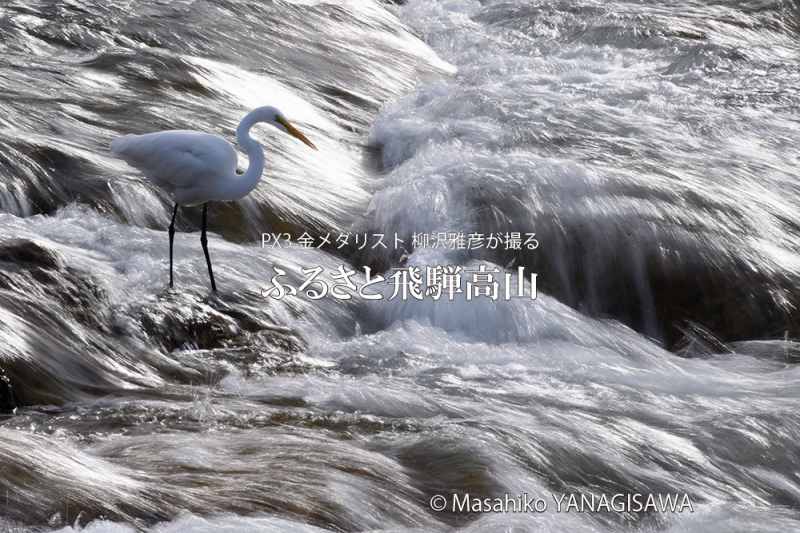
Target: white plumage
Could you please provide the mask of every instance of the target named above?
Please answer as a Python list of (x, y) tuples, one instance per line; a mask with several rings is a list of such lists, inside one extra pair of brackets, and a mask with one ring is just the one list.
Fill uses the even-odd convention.
[(237, 155), (233, 145), (220, 136), (188, 130), (174, 130), (138, 135), (128, 135), (115, 139), (111, 144), (111, 151), (130, 165), (138, 169), (156, 185), (169, 193), (176, 201), (169, 230), (170, 238), (170, 286), (173, 286), (172, 257), (175, 218), (180, 205), (188, 206), (203, 204), (202, 243), (207, 263), (212, 289), (216, 290), (206, 239), (207, 215), (207, 201), (230, 201), (239, 199), (250, 193), (260, 181), (264, 166), (263, 148), (248, 133), (256, 123), (265, 122), (297, 138), (314, 149), (313, 144), (286, 119), (280, 111), (273, 107), (261, 107), (247, 114), (237, 127), (237, 142), (248, 153), (249, 165), (245, 174), (237, 174)]
[(198, 189), (208, 193), (206, 200), (216, 199), (213, 194), (214, 189), (224, 189), (227, 184), (223, 181), (236, 176), (237, 155), (233, 145), (221, 137), (205, 133), (186, 130), (175, 130), (141, 135), (127, 135), (114, 140), (111, 145), (112, 152), (132, 166), (137, 168), (155, 184), (173, 195), (177, 203), (184, 205), (193, 205), (195, 200), (204, 201)]

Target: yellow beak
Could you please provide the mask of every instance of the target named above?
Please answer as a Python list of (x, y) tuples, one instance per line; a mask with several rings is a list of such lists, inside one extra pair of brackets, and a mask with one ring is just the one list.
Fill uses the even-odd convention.
[(316, 150), (316, 146), (301, 132), (295, 127), (282, 117), (278, 117), (277, 120), (287, 131), (291, 135), (299, 140), (308, 146)]

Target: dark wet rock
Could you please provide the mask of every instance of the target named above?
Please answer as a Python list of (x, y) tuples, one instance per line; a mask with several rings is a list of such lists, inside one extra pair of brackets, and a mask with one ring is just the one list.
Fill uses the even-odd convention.
[(301, 374), (319, 368), (302, 361), (297, 357), (303, 342), (293, 334), (275, 330), (237, 339), (244, 345), (202, 350), (181, 350), (173, 352), (173, 356), (185, 368), (194, 369), (196, 374), (178, 381), (197, 383), (197, 376), (201, 376), (204, 383), (213, 385), (228, 375), (234, 370), (244, 377), (286, 374)]
[(260, 303), (256, 306), (236, 294), (226, 295), (224, 299), (187, 293), (168, 291), (158, 297), (157, 301), (146, 304), (134, 312), (149, 343), (160, 347), (181, 366), (182, 372), (169, 374), (169, 379), (183, 383), (196, 383), (200, 381), (209, 384), (214, 384), (234, 371), (246, 376), (306, 372), (309, 368), (298, 361), (297, 356), (307, 346), (296, 330), (279, 325), (269, 314), (269, 308)]
[(256, 305), (237, 295), (226, 295), (227, 300), (169, 291), (152, 303), (112, 309), (101, 285), (87, 273), (69, 266), (61, 255), (39, 243), (23, 239), (0, 240), (0, 339), (5, 340), (0, 346), (0, 412), (9, 412), (18, 406), (60, 404), (92, 396), (145, 387), (162, 386), (168, 382), (189, 383), (214, 382), (236, 369), (246, 374), (303, 371), (292, 357), (306, 346), (297, 333), (276, 323), (262, 304)]
[(584, 269), (585, 258), (568, 266), (571, 283), (564, 284), (556, 273), (556, 265), (551, 263), (543, 270), (541, 286), (571, 305), (592, 315), (618, 318), (637, 330), (662, 341), (672, 350), (685, 342), (684, 324), (692, 322), (711, 332), (723, 342), (746, 339), (777, 337), (788, 331), (791, 336), (800, 335), (800, 318), (795, 311), (800, 303), (797, 282), (749, 269), (744, 264), (735, 262), (722, 267), (697, 261), (675, 261), (650, 253), (643, 247), (646, 257), (640, 267), (624, 258), (616, 258), (609, 266), (611, 273), (602, 277)]
[[(64, 441), (7, 428), (0, 433), (0, 487), (3, 497), (0, 514), (5, 518), (25, 524), (49, 524), (53, 526), (84, 525), (97, 518), (104, 517), (137, 524), (142, 517), (165, 520), (176, 510), (159, 488), (145, 488), (143, 481), (133, 469), (122, 468), (78, 450)], [(100, 477), (99, 471), (107, 473)]]
[(0, 373), (3, 377), (0, 386), (0, 410), (7, 412), (18, 406), (59, 404), (84, 398), (88, 395), (106, 394), (122, 387), (130, 388), (160, 382), (155, 369), (170, 366), (158, 354), (144, 351), (116, 335), (111, 324), (111, 315), (106, 295), (100, 284), (87, 273), (68, 266), (61, 255), (39, 243), (23, 239), (0, 240), (0, 340)]
[(29, 214), (40, 213), (50, 213), (55, 211), (58, 196), (63, 194), (59, 181), (53, 179), (48, 171), (45, 163), (39, 156), (39, 147), (23, 143), (13, 137), (7, 137), (0, 133), (0, 170), (6, 190), (16, 193), (7, 196), (2, 204), (3, 211)]
[(295, 332), (289, 328), (275, 326), (247, 335), (248, 344), (275, 352), (292, 353), (298, 353), (305, 349), (306, 345), (305, 341)]
[(103, 330), (107, 329), (106, 295), (102, 287), (86, 273), (66, 266), (60, 255), (38, 243), (25, 239), (9, 239), (0, 242), (0, 290), (4, 289), (18, 294), (21, 299), (31, 302), (53, 302), (58, 304), (61, 312), (71, 316), (84, 325)]
[(712, 332), (700, 325), (692, 322), (687, 322), (684, 326), (677, 325), (676, 327), (680, 332), (682, 337), (673, 347), (673, 351), (677, 354), (689, 358), (703, 358), (712, 357), (719, 354), (730, 353), (731, 349), (719, 340)]
[(0, 367), (0, 413), (4, 413), (11, 412), (18, 407), (18, 403), (14, 393), (13, 385), (10, 378), (6, 374), (2, 367)]
[(143, 330), (152, 341), (170, 352), (179, 349), (210, 349), (244, 347), (253, 346), (274, 351), (297, 352), (305, 346), (297, 333), (290, 329), (277, 324), (264, 312), (258, 313), (255, 309), (235, 303), (231, 305), (215, 297), (201, 297), (190, 293), (168, 292), (159, 297), (157, 301), (141, 307), (137, 312)]
[(18, 238), (13, 238), (0, 241), (0, 262), (10, 263), (20, 268), (25, 268), (38, 267), (48, 269), (56, 269), (64, 267), (60, 257), (54, 252), (31, 240)]
[(196, 296), (189, 294), (170, 294), (153, 304), (142, 307), (140, 317), (143, 329), (151, 339), (170, 351), (186, 346), (204, 349), (222, 347), (228, 341), (241, 335), (242, 331), (236, 321), (231, 317), (219, 312)]
[[(425, 501), (438, 494), (466, 494), (481, 498), (491, 498), (503, 492), (502, 486), (492, 474), (491, 462), (474, 448), (462, 441), (444, 437), (437, 437), (417, 442), (398, 451), (397, 459), (412, 475), (415, 485), (425, 496)], [(454, 526), (464, 526), (476, 517), (467, 513), (457, 513), (447, 509), (439, 517)]]
[(56, 404), (81, 399), (87, 394), (97, 394), (112, 389), (119, 380), (109, 370), (110, 360), (104, 358), (102, 351), (113, 353), (110, 345), (103, 346), (100, 338), (84, 338), (75, 331), (74, 323), (57, 306), (46, 300), (24, 300), (0, 289), (0, 336), (4, 341), (0, 346), (0, 371), (3, 375), (2, 410), (7, 412), (18, 406)]
[[(415, 528), (424, 531), (434, 531), (437, 524), (424, 509), (414, 505), (421, 495), (410, 486), (409, 476), (396, 462), (377, 452), (362, 450), (357, 442), (336, 438), (318, 430), (272, 425), (264, 430), (255, 429), (205, 435), (200, 440), (191, 434), (152, 435), (110, 440), (93, 450), (100, 459), (113, 461), (116, 466), (159, 477), (170, 494), (166, 505), (179, 505), (188, 511), (207, 515), (221, 512), (251, 514), (255, 508), (262, 513), (274, 514), (337, 531), (351, 531), (384, 527), (386, 516), (402, 517), (394, 520), (401, 529)], [(365, 504), (372, 515), (365, 519), (342, 511), (340, 495), (331, 490), (331, 483), (348, 492), (350, 487), (365, 487)], [(185, 457), (187, 461), (141, 461), (143, 457)], [(208, 458), (199, 462), (192, 457)]]
[[(534, 232), (541, 245), (537, 250), (481, 250), (482, 257), (501, 265), (524, 266), (528, 272), (538, 272), (538, 289), (591, 316), (616, 319), (672, 349), (681, 349), (686, 343), (685, 326), (690, 323), (708, 331), (722, 343), (748, 339), (800, 337), (800, 279), (788, 271), (782, 272), (756, 256), (755, 252), (731, 242), (717, 242), (712, 236), (671, 224), (643, 223), (641, 219), (613, 216), (590, 221), (579, 214), (542, 216), (529, 225), (518, 221), (531, 220), (526, 205), (509, 204), (487, 190), (483, 197), (475, 200), (475, 207), (481, 215), (478, 226), (489, 232), (504, 234), (509, 231)], [(503, 211), (490, 207), (504, 204)]]

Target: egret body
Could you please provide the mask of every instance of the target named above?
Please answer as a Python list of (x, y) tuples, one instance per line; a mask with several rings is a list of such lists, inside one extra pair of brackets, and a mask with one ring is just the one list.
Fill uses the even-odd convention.
[(175, 219), (180, 206), (203, 205), (201, 243), (205, 256), (212, 289), (217, 292), (207, 245), (207, 209), (209, 201), (233, 201), (244, 197), (256, 187), (262, 176), (265, 161), (263, 147), (250, 136), (250, 130), (256, 123), (267, 123), (293, 136), (312, 148), (316, 147), (273, 106), (256, 108), (244, 117), (237, 128), (237, 142), (248, 155), (249, 163), (247, 171), (242, 174), (237, 174), (237, 154), (232, 144), (222, 137), (208, 133), (186, 130), (172, 130), (139, 135), (126, 135), (114, 140), (111, 145), (111, 151), (130, 165), (138, 169), (155, 184), (169, 193), (175, 202), (169, 229), (170, 287), (173, 287), (173, 248)]

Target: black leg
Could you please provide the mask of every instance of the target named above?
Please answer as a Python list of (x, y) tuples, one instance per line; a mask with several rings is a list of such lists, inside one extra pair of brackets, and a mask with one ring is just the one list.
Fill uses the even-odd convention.
[(179, 205), (176, 203), (174, 208), (170, 226), (169, 227), (169, 243), (170, 265), (170, 288), (174, 287), (173, 286), (173, 244), (175, 231), (174, 227), (176, 216), (178, 211)]
[(202, 224), (201, 241), (208, 269), (211, 285), (213, 292), (217, 291), (210, 258), (207, 245), (207, 237), (206, 233), (207, 229), (207, 209), (208, 205), (207, 203), (203, 205), (202, 218)]

